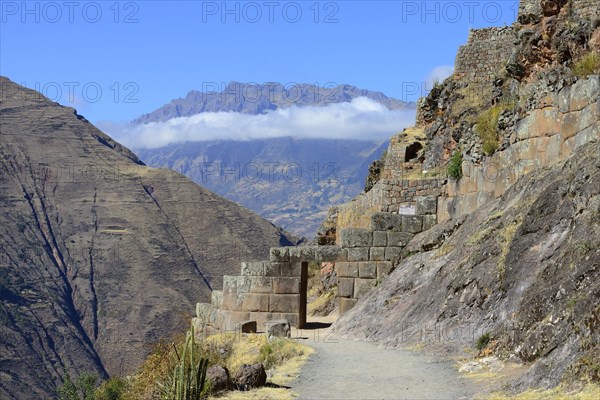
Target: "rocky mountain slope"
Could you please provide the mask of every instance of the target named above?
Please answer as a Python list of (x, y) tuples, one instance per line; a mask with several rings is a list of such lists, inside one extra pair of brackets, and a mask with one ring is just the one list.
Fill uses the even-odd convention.
[[(454, 75), (432, 89), (431, 93), (418, 103), (416, 130), (423, 133), (421, 168), (449, 178), (436, 200), (438, 225), (413, 237), (394, 263), (395, 270), (336, 323), (336, 330), (342, 335), (381, 342), (394, 347), (420, 343), (451, 355), (474, 357), (477, 343), (483, 355), (494, 357), (497, 368), (490, 377), (514, 363), (524, 366), (513, 373), (511, 390), (600, 382), (600, 77), (600, 2), (596, 0), (521, 0), (518, 21), (510, 27), (474, 29), (457, 54)], [(404, 164), (387, 163), (383, 169), (400, 174)], [(390, 181), (377, 182), (374, 187), (379, 189)]]
[(366, 97), (386, 106), (390, 110), (414, 108), (414, 103), (409, 103), (385, 96), (383, 93), (360, 89), (351, 85), (340, 85), (329, 87), (322, 87), (310, 84), (293, 84), (267, 83), (263, 84), (243, 83), (232, 81), (222, 87), (216, 84), (207, 84), (212, 91), (203, 92), (195, 90), (191, 91), (183, 98), (176, 99), (152, 112), (141, 116), (133, 121), (134, 124), (165, 121), (173, 118), (189, 116), (204, 112), (226, 112), (230, 111), (248, 114), (260, 114), (270, 110), (293, 106), (324, 106), (335, 103), (348, 102), (357, 97)]
[(519, 181), (500, 198), (485, 205), (469, 216), (449, 221), (415, 237), (405, 250), (392, 274), (372, 293), (358, 302), (356, 306), (336, 323), (338, 332), (355, 338), (379, 341), (392, 346), (404, 346), (421, 342), (443, 347), (452, 354), (461, 354), (464, 348), (473, 348), (478, 337), (489, 332), (493, 353), (505, 359), (521, 360), (532, 366), (516, 384), (517, 388), (524, 386), (552, 386), (563, 380), (570, 382), (582, 377), (598, 381), (600, 360), (600, 202), (600, 141), (590, 144), (575, 157), (553, 168), (532, 173)]
[(63, 107), (2, 77), (0, 107), (0, 327), (0, 396), (4, 399), (37, 399), (52, 396), (68, 372), (73, 378), (84, 372), (96, 373), (104, 377), (108, 374), (125, 374), (135, 368), (157, 341), (167, 339), (188, 323), (190, 311), (199, 299), (208, 299), (212, 287), (220, 288), (222, 275), (239, 270), (239, 259), (260, 259), (267, 256), (269, 246), (291, 244), (295, 238), (244, 208), (202, 188), (176, 172), (146, 167), (134, 154), (97, 129), (71, 108)]
[(325, 217), (328, 207), (332, 205), (347, 202), (363, 190), (369, 164), (380, 156), (388, 144), (373, 141), (314, 139), (275, 138), (247, 141), (207, 141), (173, 145), (156, 149), (140, 149), (136, 152), (146, 164), (156, 167), (169, 168), (185, 175), (197, 183), (222, 196), (239, 203), (285, 229), (295, 234), (309, 238), (313, 237), (321, 220)]

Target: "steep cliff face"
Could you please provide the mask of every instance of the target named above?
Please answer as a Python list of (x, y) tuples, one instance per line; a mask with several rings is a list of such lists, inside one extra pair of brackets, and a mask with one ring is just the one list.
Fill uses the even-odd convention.
[(130, 373), (160, 339), (167, 338), (186, 324), (198, 299), (208, 299), (212, 288), (220, 288), (222, 275), (239, 270), (239, 259), (258, 259), (266, 257), (270, 246), (292, 244), (296, 239), (253, 213), (198, 186), (176, 172), (146, 167), (128, 150), (94, 127), (72, 109), (63, 107), (32, 91), (0, 77), (0, 246), (0, 397), (26, 399), (51, 397), (68, 372), (73, 378), (85, 371), (102, 375)]
[[(367, 194), (340, 208), (336, 230), (364, 225), (362, 215), (380, 211), (399, 213), (414, 203), (414, 194), (437, 197), (437, 226), (414, 237), (398, 259), (392, 274), (336, 323), (336, 329), (344, 335), (378, 341), (394, 346), (423, 342), (444, 348), (452, 354), (463, 354), (463, 350), (489, 338), (485, 353), (524, 364), (529, 368), (515, 380), (513, 389), (542, 386), (546, 387), (583, 380), (600, 381), (600, 157), (600, 64), (594, 56), (600, 52), (600, 3), (596, 0), (550, 1), (522, 0), (518, 20), (513, 26), (473, 31), (457, 56), (454, 74), (418, 103), (417, 126), (391, 142), (382, 177)], [(417, 157), (422, 163), (408, 162), (409, 147), (418, 143), (423, 147)]]

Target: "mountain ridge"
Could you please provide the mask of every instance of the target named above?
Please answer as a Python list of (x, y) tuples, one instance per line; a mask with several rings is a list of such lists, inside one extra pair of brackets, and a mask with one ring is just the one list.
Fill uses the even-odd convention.
[(366, 97), (386, 106), (390, 110), (415, 109), (415, 102), (405, 102), (385, 95), (381, 92), (372, 91), (345, 84), (328, 88), (306, 83), (285, 85), (271, 82), (263, 84), (231, 82), (226, 85), (220, 85), (221, 91), (214, 90), (209, 92), (195, 90), (189, 91), (184, 98), (173, 99), (168, 103), (149, 113), (143, 115), (133, 120), (131, 124), (143, 124), (151, 122), (163, 122), (173, 118), (185, 117), (205, 112), (238, 112), (246, 114), (260, 114), (272, 110), (294, 106), (302, 107), (307, 106), (324, 106), (337, 103), (348, 102), (357, 97)]
[(130, 151), (93, 126), (73, 109), (52, 101), (1, 76), (2, 94), (0, 101), (0, 303), (0, 349), (3, 355), (0, 365), (0, 396), (4, 398), (35, 399), (53, 396), (57, 387), (66, 379), (67, 372), (74, 378), (87, 371), (101, 376), (126, 374), (136, 368), (151, 350), (151, 345), (171, 336), (187, 325), (188, 316), (198, 299), (209, 299), (211, 287), (220, 288), (222, 275), (238, 270), (240, 260), (265, 258), (270, 246), (295, 244), (296, 238), (244, 208), (204, 189), (175, 171), (147, 167)]

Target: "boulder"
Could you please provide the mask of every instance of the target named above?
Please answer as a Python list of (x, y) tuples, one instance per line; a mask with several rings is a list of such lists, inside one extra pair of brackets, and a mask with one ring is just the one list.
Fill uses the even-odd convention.
[(221, 391), (226, 389), (230, 387), (230, 382), (229, 371), (225, 368), (219, 365), (214, 365), (209, 367), (206, 374), (206, 381), (211, 385), (211, 391), (216, 392)]
[(267, 376), (266, 372), (263, 365), (261, 363), (252, 365), (248, 364), (243, 364), (241, 367), (236, 379), (236, 382), (240, 390), (247, 390), (264, 386), (266, 384)]
[(291, 330), (289, 322), (286, 320), (276, 320), (272, 321), (268, 324), (267, 335), (268, 338), (279, 337), (291, 337)]

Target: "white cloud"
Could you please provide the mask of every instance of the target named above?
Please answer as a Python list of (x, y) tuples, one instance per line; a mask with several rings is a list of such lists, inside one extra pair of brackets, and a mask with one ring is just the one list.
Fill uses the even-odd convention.
[(453, 66), (445, 65), (441, 65), (443, 66), (438, 66), (431, 70), (427, 76), (425, 80), (427, 89), (430, 90), (433, 86), (435, 82), (442, 82), (449, 76), (453, 73)]
[(202, 113), (187, 117), (176, 118), (163, 122), (140, 125), (121, 125), (108, 122), (102, 122), (98, 124), (101, 129), (126, 146), (133, 148), (156, 148), (175, 143), (221, 139), (246, 140), (262, 138), (287, 137), (302, 138), (363, 139), (386, 139), (404, 128), (414, 124), (415, 110), (389, 110), (384, 106), (370, 99), (361, 97), (345, 103), (337, 103), (322, 107), (292, 107), (270, 111), (266, 114), (252, 115), (233, 112)]

